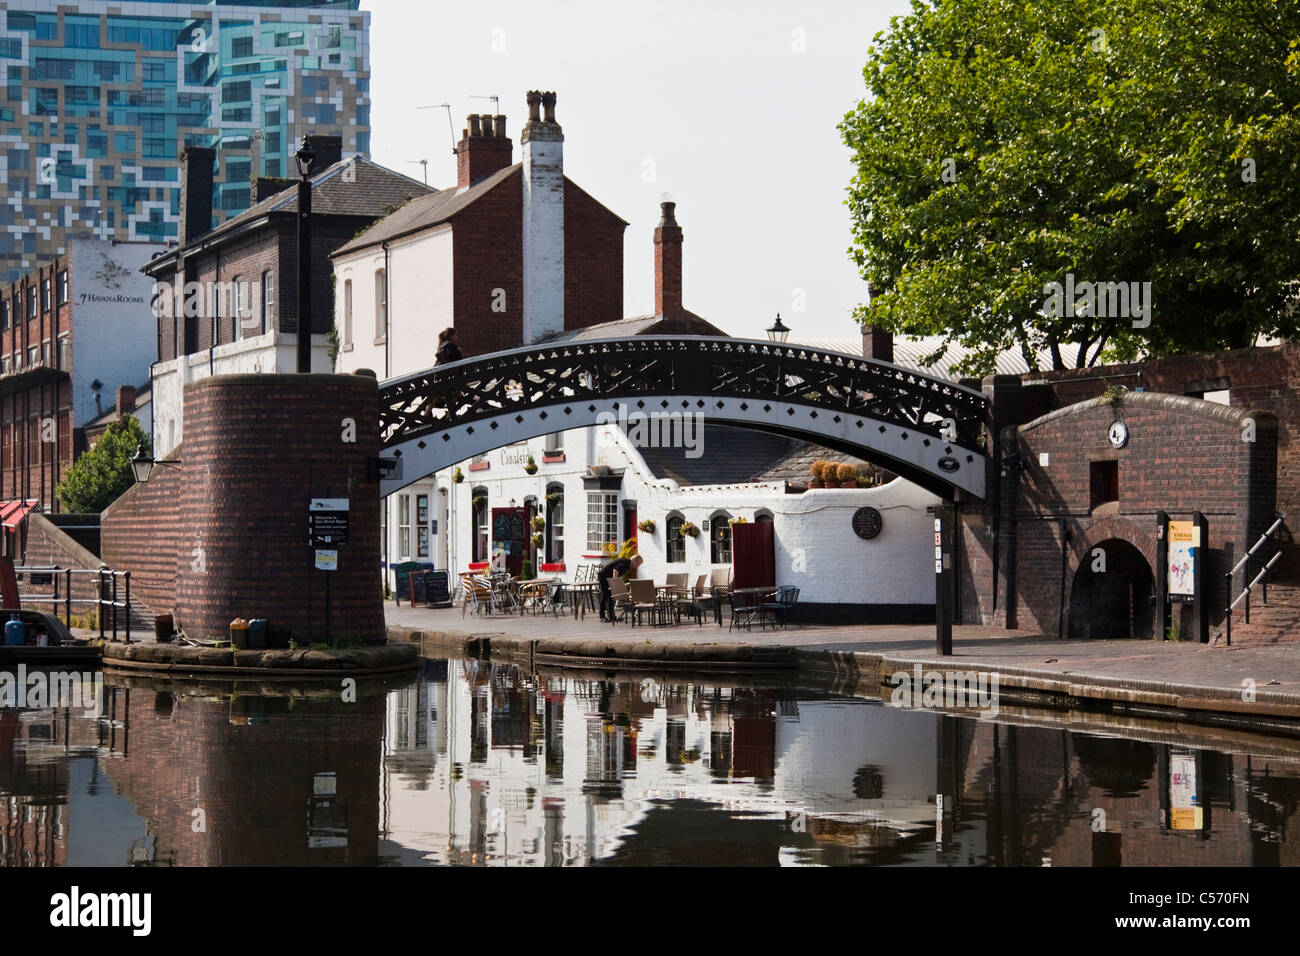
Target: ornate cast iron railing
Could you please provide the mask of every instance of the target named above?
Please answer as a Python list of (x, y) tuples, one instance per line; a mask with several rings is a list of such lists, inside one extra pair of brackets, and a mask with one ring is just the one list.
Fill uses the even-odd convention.
[(472, 358), (380, 384), (381, 438), (386, 447), (447, 428), (531, 408), (582, 401), (648, 395), (712, 396), (796, 403), (842, 414), (869, 417), (972, 449), (981, 447), (987, 400), (980, 392), (888, 363), (800, 346), (729, 338), (688, 336), (675, 338), (637, 337), (527, 347)]

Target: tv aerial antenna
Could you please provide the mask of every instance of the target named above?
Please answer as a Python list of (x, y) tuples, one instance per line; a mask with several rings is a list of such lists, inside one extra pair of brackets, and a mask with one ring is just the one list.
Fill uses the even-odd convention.
[(456, 141), (451, 113), (451, 103), (442, 103), (433, 105), (416, 107), (421, 110), (428, 109), (446, 109), (452, 146), (452, 154), (456, 155)]

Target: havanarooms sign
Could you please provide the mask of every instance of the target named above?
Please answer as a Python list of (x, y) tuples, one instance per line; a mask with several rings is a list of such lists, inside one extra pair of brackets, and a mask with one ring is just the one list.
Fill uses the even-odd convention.
[(79, 304), (137, 304), (142, 305), (146, 304), (146, 298), (142, 296), (134, 296), (122, 294), (108, 295), (99, 295), (92, 293), (79, 293)]

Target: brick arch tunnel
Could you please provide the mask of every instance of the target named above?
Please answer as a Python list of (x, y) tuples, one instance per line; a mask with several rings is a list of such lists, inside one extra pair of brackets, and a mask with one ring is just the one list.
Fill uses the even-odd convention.
[(1107, 537), (1090, 544), (1076, 565), (1070, 581), (1065, 635), (1070, 638), (1153, 638), (1155, 615), (1155, 579), (1151, 564), (1142, 550), (1123, 537)]

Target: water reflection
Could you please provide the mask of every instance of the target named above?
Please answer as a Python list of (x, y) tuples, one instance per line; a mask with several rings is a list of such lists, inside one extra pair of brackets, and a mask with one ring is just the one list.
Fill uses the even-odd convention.
[(815, 692), (767, 679), (621, 676), (529, 671), (485, 661), (424, 661), (418, 677), (362, 685), (351, 703), (336, 686), (237, 686), (108, 677), (102, 715), (79, 709), (0, 709), (0, 858), (6, 866), (110, 865), (647, 865), (885, 864), (923, 866), (1294, 865), (1299, 862), (1300, 741), (1226, 734), (1199, 738), (1177, 727), (1105, 736), (1060, 727), (1060, 716), (1003, 711), (997, 722), (883, 706), (880, 702)]

